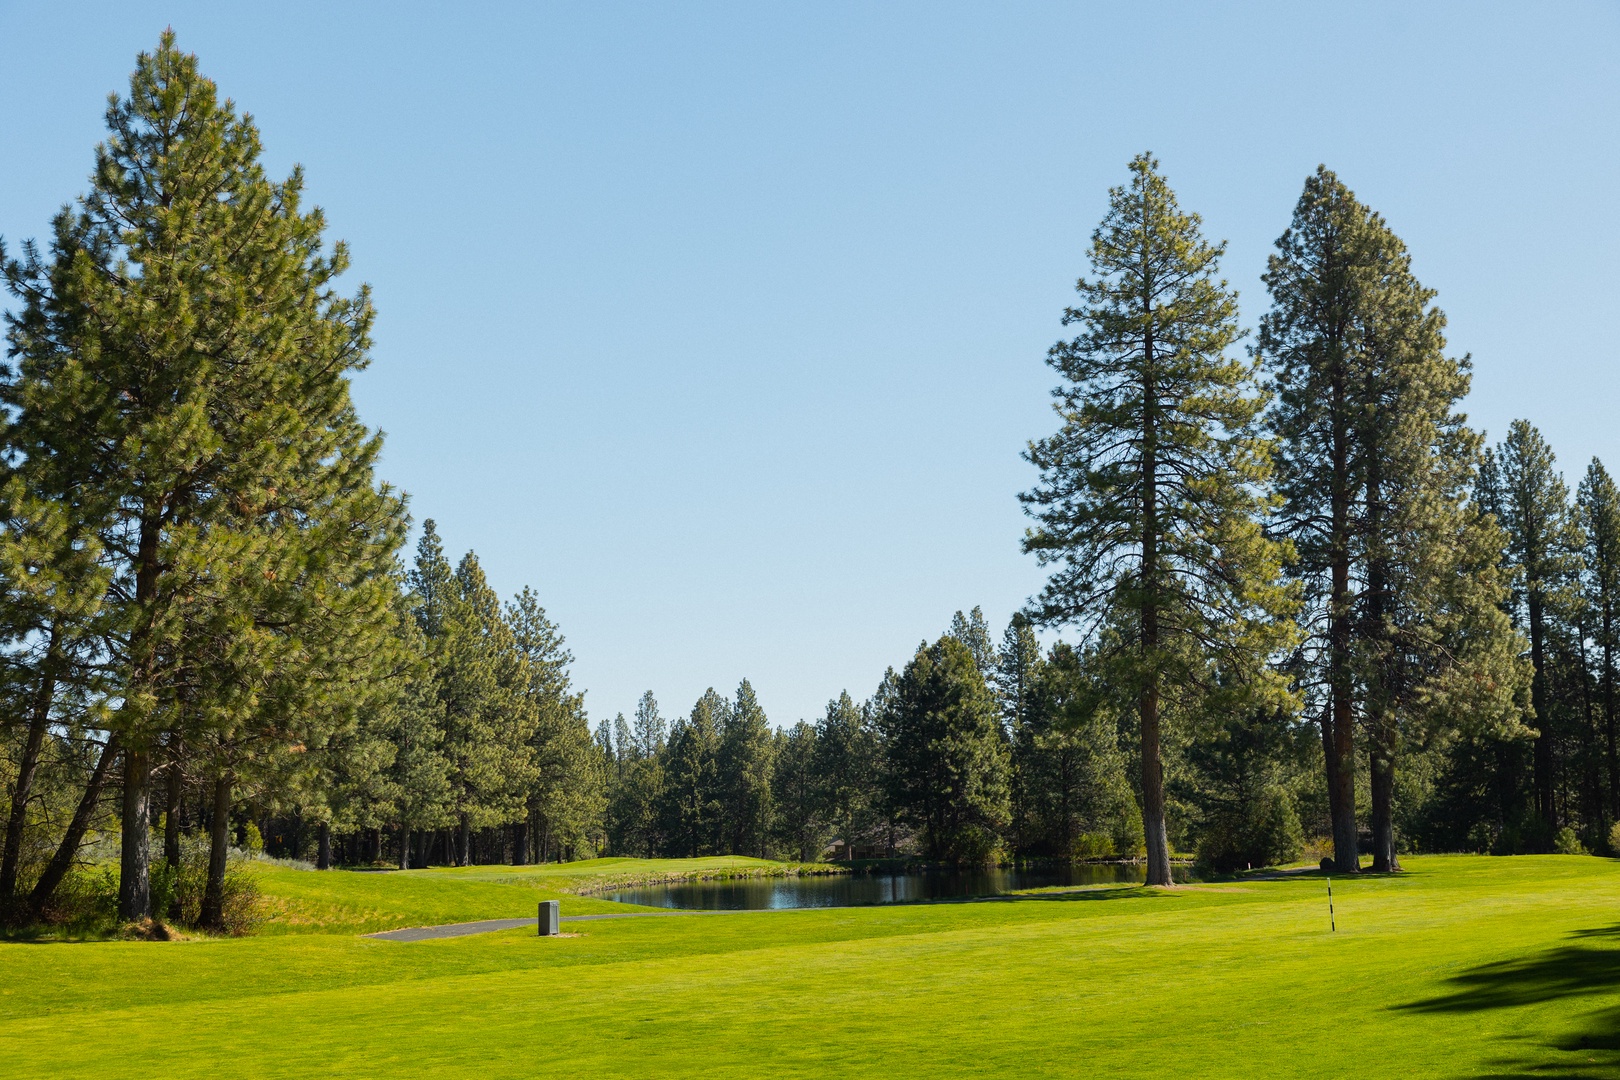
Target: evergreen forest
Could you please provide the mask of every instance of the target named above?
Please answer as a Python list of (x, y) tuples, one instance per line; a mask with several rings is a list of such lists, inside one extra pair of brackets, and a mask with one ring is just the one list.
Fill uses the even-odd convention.
[(1176, 860), (1225, 872), (1310, 859), (1340, 874), (1399, 870), (1402, 856), (1429, 852), (1620, 854), (1620, 487), (1595, 458), (1571, 481), (1530, 419), (1490, 438), (1467, 420), (1470, 362), (1447, 348), (1445, 316), (1392, 226), (1325, 166), (1283, 207), (1259, 301), (1244, 298), (1220, 275), (1224, 246), (1178, 198), (1151, 154), (1129, 161), (1085, 252), (1062, 339), (1051, 348), (1053, 425), (1029, 441), (1024, 550), (1046, 570), (1046, 586), (1001, 628), (971, 602), (929, 641), (895, 643), (892, 667), (856, 692), (832, 686), (820, 717), (769, 717), (748, 680), (675, 705), (645, 693), (632, 716), (589, 717), (564, 636), (533, 589), (498, 596), (474, 553), (448, 553), (432, 518), (413, 526), (405, 494), (378, 476), (382, 438), (356, 413), (349, 379), (373, 360), (371, 293), (342, 283), (350, 254), (304, 197), (304, 175), (268, 176), (256, 127), (166, 34), (110, 103), (87, 189), (60, 211), (43, 239), (0, 247), (9, 304), (0, 392), (0, 917), (15, 926), (100, 918), (236, 930), (246, 916), (244, 858), (307, 860), (319, 868), (543, 863), (599, 857), (757, 856), (807, 863), (897, 859), (974, 866), (1037, 860), (1142, 860), (1149, 884), (1169, 884)]

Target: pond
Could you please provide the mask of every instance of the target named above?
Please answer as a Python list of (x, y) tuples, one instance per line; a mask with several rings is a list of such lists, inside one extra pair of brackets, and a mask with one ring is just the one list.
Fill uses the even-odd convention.
[[(599, 895), (618, 902), (666, 908), (698, 910), (740, 910), (836, 907), (997, 896), (1024, 889), (1142, 882), (1146, 877), (1144, 864), (1084, 864), (1024, 868), (737, 879), (623, 887)], [(1191, 867), (1177, 866), (1173, 870), (1176, 881), (1195, 881)]]

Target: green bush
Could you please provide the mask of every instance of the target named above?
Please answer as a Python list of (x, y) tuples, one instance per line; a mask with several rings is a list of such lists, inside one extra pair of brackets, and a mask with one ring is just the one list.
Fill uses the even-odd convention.
[(118, 907), (118, 873), (116, 867), (108, 865), (94, 865), (73, 869), (63, 879), (42, 912), (42, 921), (49, 925), (64, 928), (71, 931), (93, 933), (109, 929), (115, 924)]
[[(182, 837), (181, 860), (177, 868), (155, 862), (151, 869), (152, 909), (158, 920), (195, 928), (200, 920), (203, 897), (206, 890), (210, 840), (202, 833)], [(250, 932), (263, 918), (261, 896), (252, 868), (255, 861), (240, 851), (233, 850), (227, 861), (223, 890), (223, 922), (226, 933), (238, 935)]]
[(1552, 849), (1555, 854), (1582, 855), (1588, 853), (1580, 841), (1574, 829), (1567, 826), (1558, 831), (1553, 841)]
[(1000, 836), (992, 830), (981, 825), (973, 824), (962, 828), (953, 835), (948, 850), (949, 857), (954, 861), (963, 865), (992, 866), (1004, 861), (1005, 853)]
[(1620, 822), (1616, 822), (1611, 828), (1608, 835), (1608, 843), (1609, 853), (1613, 856), (1620, 857)]
[(1073, 861), (1092, 861), (1113, 858), (1117, 855), (1115, 838), (1109, 834), (1090, 832), (1079, 835), (1071, 842), (1069, 855)]

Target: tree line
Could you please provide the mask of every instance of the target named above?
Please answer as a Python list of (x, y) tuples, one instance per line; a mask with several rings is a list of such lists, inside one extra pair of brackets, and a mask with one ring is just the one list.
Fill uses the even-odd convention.
[[(1444, 314), (1413, 273), (1410, 253), (1384, 220), (1324, 166), (1309, 178), (1262, 277), (1271, 303), (1241, 358), (1236, 294), (1217, 272), (1224, 245), (1205, 240), (1199, 216), (1182, 211), (1153, 157), (1139, 156), (1091, 241), (1092, 276), (1077, 283), (1082, 302), (1064, 315), (1081, 333), (1051, 349), (1060, 430), (1028, 447), (1041, 482), (1023, 497), (1034, 522), (1024, 546), (1053, 570), (1032, 611), (1044, 624), (1079, 628), (1087, 662), (1118, 707), (1133, 712), (1150, 882), (1168, 880), (1167, 786), (1184, 760), (1226, 759), (1226, 769), (1279, 773), (1267, 756), (1309, 731), (1322, 801), (1296, 789), (1293, 801), (1332, 842), (1331, 866), (1355, 873), (1366, 850), (1376, 871), (1398, 870), (1401, 850), (1613, 851), (1620, 785), (1613, 740), (1615, 484), (1595, 459), (1572, 502), (1542, 435), (1522, 419), (1492, 448), (1459, 409), (1471, 377), (1469, 358), (1447, 355)], [(1247, 830), (1287, 815), (1270, 798), (1249, 804)]]
[(265, 175), (257, 129), (166, 35), (111, 101), (88, 192), (56, 216), (49, 241), (0, 258), (13, 297), (0, 397), (0, 740), (7, 815), (0, 861), (0, 909), (11, 922), (51, 918), (88, 864), (116, 857), (116, 916), (225, 925), (231, 851), (246, 846), (327, 865), (528, 862), (611, 852), (642, 855), (916, 856), (960, 863), (1019, 858), (1146, 858), (1150, 882), (1169, 883), (1172, 851), (1225, 868), (1295, 859), (1318, 836), (1337, 871), (1395, 870), (1405, 850), (1610, 851), (1620, 803), (1615, 684), (1620, 492), (1595, 459), (1572, 497), (1541, 434), (1521, 420), (1492, 448), (1461, 412), (1471, 365), (1446, 353), (1445, 319), (1390, 226), (1324, 167), (1308, 179), (1263, 278), (1270, 302), (1248, 344), (1220, 256), (1147, 154), (1135, 159), (1090, 244), (1090, 269), (1063, 320), (1077, 332), (1051, 349), (1058, 431), (1029, 443), (1028, 550), (1050, 571), (1046, 587), (995, 641), (977, 608), (889, 673), (863, 702), (841, 693), (816, 721), (773, 727), (748, 681), (667, 722), (649, 691), (634, 714), (590, 726), (562, 635), (530, 589), (502, 602), (471, 552), (452, 564), (430, 519), (408, 561), (406, 499), (375, 475), (382, 439), (356, 416), (348, 379), (369, 362), (374, 312), (367, 289), (337, 290), (349, 253), (302, 202), (303, 174)]
[(666, 722), (651, 691), (642, 697), (632, 721), (620, 715), (598, 726), (596, 740), (609, 766), (606, 845), (616, 853), (650, 856), (690, 856), (732, 853), (816, 861), (831, 851), (840, 859), (915, 855), (940, 862), (986, 862), (1010, 855), (1080, 858), (1132, 857), (1139, 846), (1139, 828), (1112, 719), (1084, 709), (1083, 675), (1073, 652), (1062, 646), (1044, 657), (1028, 619), (1016, 618), (997, 649), (977, 607), (934, 642), (923, 642), (901, 671), (889, 670), (872, 697), (858, 704), (847, 691), (830, 701), (820, 718), (773, 730), (746, 679), (731, 700), (709, 689), (686, 716)]

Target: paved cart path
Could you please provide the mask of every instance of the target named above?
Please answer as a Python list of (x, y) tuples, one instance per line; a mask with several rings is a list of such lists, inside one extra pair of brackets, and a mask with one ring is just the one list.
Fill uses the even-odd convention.
[[(537, 917), (531, 916), (524, 918), (497, 919), (423, 927), (415, 927), (364, 935), (370, 938), (406, 942), (456, 937), (536, 925)], [(653, 917), (722, 914), (726, 912), (690, 910), (675, 911), (610, 913), (590, 915), (562, 916), (559, 922), (591, 921), (637, 917)]]

